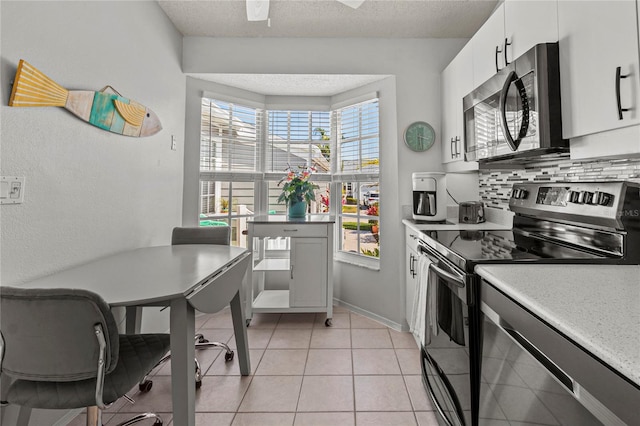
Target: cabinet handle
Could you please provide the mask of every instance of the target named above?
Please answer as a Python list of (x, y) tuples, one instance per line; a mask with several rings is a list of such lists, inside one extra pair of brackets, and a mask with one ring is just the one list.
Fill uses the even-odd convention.
[(290, 278), (293, 279), (293, 270), (294, 268), (292, 264), (290, 267)]
[(512, 43), (508, 42), (508, 38), (505, 38), (504, 45), (504, 58), (505, 66), (508, 66), (510, 63), (507, 58), (507, 46), (511, 46)]
[(418, 257), (417, 256), (413, 256), (413, 267), (412, 276), (414, 279), (417, 275), (416, 262), (418, 261)]
[(457, 136), (455, 138), (456, 146), (456, 157), (457, 159), (460, 155), (461, 154), (460, 149), (460, 138), (461, 137)]
[(418, 258), (412, 254), (410, 254), (409, 265), (410, 272), (413, 278), (414, 277), (418, 274), (417, 273), (415, 267), (415, 261), (419, 259)]
[(296, 232), (299, 230), (297, 229), (283, 229), (283, 232)]
[(451, 149), (451, 158), (454, 159), (455, 157), (456, 150), (455, 149), (455, 143), (454, 138), (452, 138), (450, 139)]
[(615, 84), (617, 104), (618, 114), (619, 120), (623, 120), (623, 112), (626, 112), (630, 110), (629, 108), (622, 108), (621, 104), (620, 83), (621, 79), (629, 77), (629, 74), (625, 75), (621, 75), (621, 68), (619, 65), (616, 69), (616, 79)]
[(495, 51), (495, 64), (496, 72), (497, 74), (500, 70), (498, 65), (498, 61), (499, 53), (500, 53), (503, 51), (499, 49), (499, 46), (496, 46)]

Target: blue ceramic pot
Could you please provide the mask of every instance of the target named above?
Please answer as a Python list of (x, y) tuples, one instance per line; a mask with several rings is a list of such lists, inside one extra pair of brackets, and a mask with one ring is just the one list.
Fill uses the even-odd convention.
[(304, 218), (306, 214), (307, 208), (307, 203), (303, 201), (290, 200), (289, 204), (288, 215), (289, 218)]

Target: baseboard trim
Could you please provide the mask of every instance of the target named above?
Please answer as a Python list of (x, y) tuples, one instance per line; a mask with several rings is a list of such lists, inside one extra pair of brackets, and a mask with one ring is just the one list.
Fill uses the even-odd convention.
[(340, 306), (347, 308), (352, 311), (375, 321), (379, 322), (388, 327), (400, 332), (409, 331), (407, 327), (403, 327), (403, 325), (397, 323), (386, 318), (361, 308), (343, 301), (334, 298), (334, 304)]

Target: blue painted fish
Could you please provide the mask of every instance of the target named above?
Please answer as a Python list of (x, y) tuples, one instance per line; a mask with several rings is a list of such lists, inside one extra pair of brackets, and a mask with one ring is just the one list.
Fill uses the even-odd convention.
[(31, 107), (54, 106), (63, 107), (81, 119), (104, 130), (127, 136), (142, 137), (153, 135), (162, 129), (160, 121), (156, 114), (148, 108), (132, 100), (123, 97), (117, 93), (107, 93), (104, 89), (97, 91), (68, 90), (61, 86), (25, 61), (20, 59), (13, 85), (9, 106), (18, 107)]

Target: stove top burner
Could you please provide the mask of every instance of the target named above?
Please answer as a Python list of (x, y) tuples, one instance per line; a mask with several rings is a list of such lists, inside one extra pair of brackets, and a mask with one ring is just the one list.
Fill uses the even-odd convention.
[(442, 230), (427, 232), (429, 238), (425, 243), (462, 269), (472, 272), (476, 263), (511, 263), (515, 262), (562, 263), (640, 264), (640, 207), (640, 183), (622, 182), (522, 183), (514, 185), (510, 201), (510, 209), (515, 213), (513, 230), (464, 230), (460, 231)]

